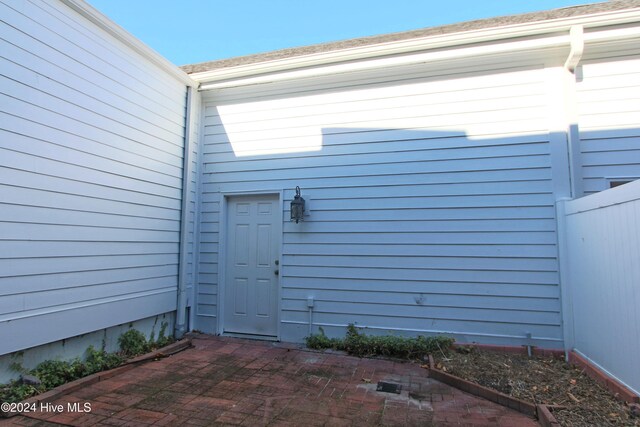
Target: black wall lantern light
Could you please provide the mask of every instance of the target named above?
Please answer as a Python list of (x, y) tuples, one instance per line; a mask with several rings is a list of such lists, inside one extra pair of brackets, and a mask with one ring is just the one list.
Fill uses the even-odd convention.
[(291, 221), (295, 221), (297, 223), (303, 219), (305, 208), (305, 200), (301, 197), (300, 192), (300, 187), (296, 185), (296, 194), (294, 198), (291, 202), (290, 210), (291, 214)]

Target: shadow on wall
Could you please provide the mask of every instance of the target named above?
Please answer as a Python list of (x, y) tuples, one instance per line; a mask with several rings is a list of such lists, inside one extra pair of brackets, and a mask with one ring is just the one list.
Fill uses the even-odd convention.
[[(226, 109), (225, 124), (207, 121), (205, 135), (205, 201), (217, 202), (219, 191), (232, 192), (284, 189), (286, 202), (292, 200), (294, 187), (299, 184), (312, 212), (304, 225), (284, 223), (283, 294), (283, 322), (295, 325), (307, 323), (307, 296), (315, 294), (317, 325), (343, 325), (355, 321), (369, 327), (424, 332), (455, 332), (462, 340), (520, 342), (531, 332), (538, 345), (560, 348), (561, 342), (556, 238), (555, 201), (560, 190), (568, 188), (566, 149), (552, 156), (553, 144), (563, 140), (564, 135), (516, 132), (522, 121), (503, 124), (486, 122), (481, 115), (466, 130), (379, 128), (331, 127), (318, 132), (313, 120), (329, 121), (340, 116), (340, 112), (327, 112), (321, 119), (296, 108), (299, 117), (278, 121), (272, 116), (290, 114), (276, 109), (261, 112), (263, 124), (251, 113), (251, 127), (243, 128), (245, 110)], [(616, 168), (629, 169), (624, 142), (616, 152), (609, 134), (634, 135), (634, 129), (582, 135), (585, 163), (583, 170), (593, 190), (603, 190), (608, 181), (597, 173), (615, 174)], [(598, 165), (598, 154), (606, 144), (608, 157), (617, 156), (620, 166), (613, 166), (610, 160)], [(233, 136), (226, 129), (235, 116)], [(219, 213), (213, 210), (202, 215), (215, 218)], [(208, 114), (220, 113), (209, 106)]]
[(296, 183), (305, 189), (312, 206), (311, 219), (300, 227), (286, 222), (283, 289), (285, 322), (304, 323), (305, 296), (312, 292), (316, 300), (315, 324), (331, 331), (333, 326), (353, 322), (382, 331), (391, 330), (419, 333), (450, 333), (462, 342), (481, 341), (523, 343), (530, 332), (540, 346), (559, 347), (561, 340), (555, 214), (549, 135), (530, 134), (499, 137), (471, 137), (462, 131), (365, 128), (329, 128), (323, 130), (323, 157), (304, 158)]

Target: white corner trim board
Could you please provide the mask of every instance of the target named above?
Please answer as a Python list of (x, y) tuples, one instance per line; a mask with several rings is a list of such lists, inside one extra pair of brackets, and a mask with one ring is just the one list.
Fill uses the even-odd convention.
[(98, 27), (105, 31), (143, 56), (178, 80), (188, 86), (197, 87), (198, 83), (193, 80), (183, 71), (177, 66), (166, 59), (161, 55), (136, 38), (89, 4), (82, 0), (59, 0), (64, 4), (87, 19)]

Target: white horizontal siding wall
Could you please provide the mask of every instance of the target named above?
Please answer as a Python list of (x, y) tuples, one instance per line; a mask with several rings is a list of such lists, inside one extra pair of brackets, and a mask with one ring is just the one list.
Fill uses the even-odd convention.
[(615, 46), (608, 45), (587, 47), (587, 53), (578, 76), (577, 91), (576, 96), (580, 130), (582, 171), (585, 194), (589, 194), (609, 188), (609, 180), (623, 178), (640, 179), (640, 110), (637, 103), (640, 98), (640, 49), (636, 40), (634, 46), (623, 45)]
[(176, 303), (186, 85), (58, 1), (0, 1), (0, 11), (0, 350), (2, 354), (174, 310)]
[(315, 298), (314, 327), (322, 326), (328, 333), (340, 334), (349, 322), (381, 331), (403, 331), (409, 333), (454, 333), (459, 341), (521, 344), (529, 332), (540, 346), (560, 347), (561, 337), (554, 208), (545, 77), (543, 66), (517, 67), (508, 59), (471, 72), (451, 64), (429, 72), (417, 65), (408, 70), (386, 70), (373, 78), (355, 74), (289, 83), (205, 92), (201, 253), (196, 327), (213, 332), (217, 328), (219, 230), (221, 193), (284, 191), (286, 219), (294, 188), (299, 185), (312, 213), (302, 224), (284, 222), (282, 273), (282, 340), (301, 340), (308, 332), (307, 297)]
[(564, 209), (566, 214), (565, 225), (566, 230), (568, 286), (565, 291), (571, 306), (566, 316), (573, 325), (573, 341), (575, 349), (605, 371), (639, 393), (640, 389), (640, 369), (637, 356), (640, 350), (640, 263), (640, 181), (564, 203)]

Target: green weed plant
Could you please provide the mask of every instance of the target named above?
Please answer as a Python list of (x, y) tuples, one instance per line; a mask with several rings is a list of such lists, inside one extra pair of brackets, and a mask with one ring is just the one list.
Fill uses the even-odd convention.
[(416, 359), (437, 351), (442, 351), (450, 348), (455, 339), (445, 336), (419, 337), (404, 337), (392, 335), (377, 336), (373, 335), (367, 335), (359, 331), (353, 324), (349, 324), (345, 338), (328, 338), (321, 327), (319, 334), (314, 334), (305, 338), (307, 347), (314, 349), (332, 349), (344, 351), (351, 355), (361, 357), (381, 356), (405, 359)]

